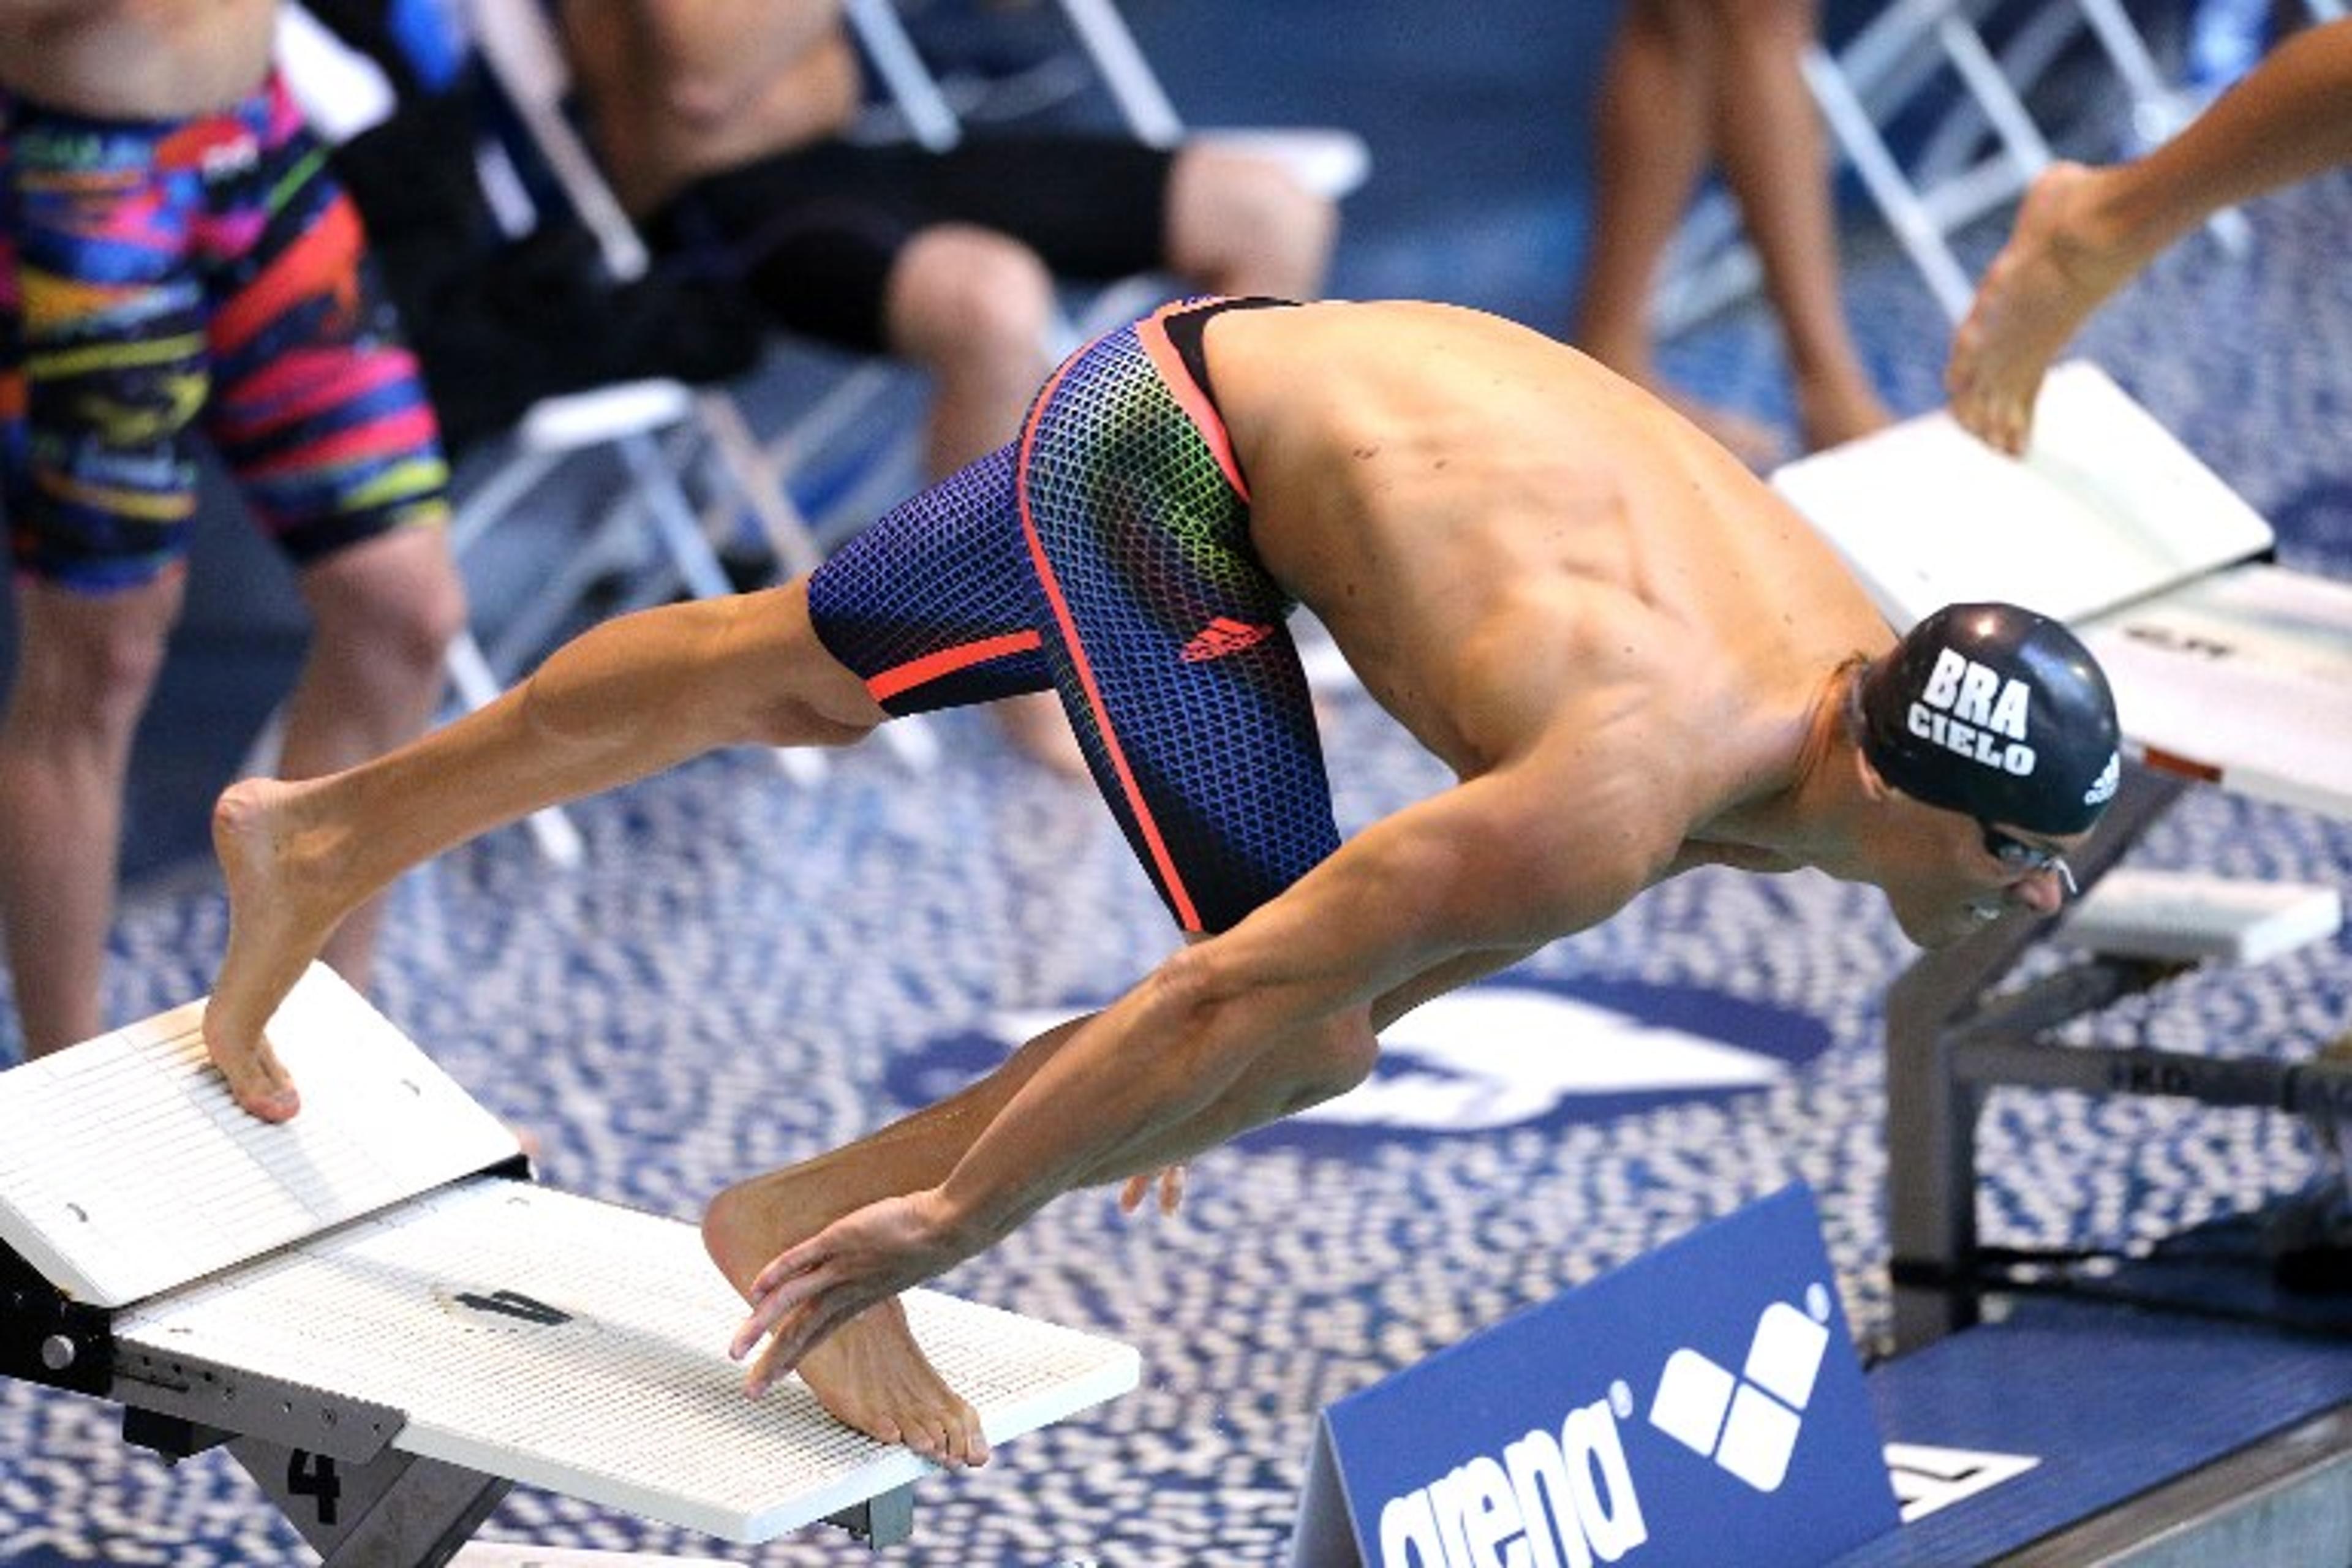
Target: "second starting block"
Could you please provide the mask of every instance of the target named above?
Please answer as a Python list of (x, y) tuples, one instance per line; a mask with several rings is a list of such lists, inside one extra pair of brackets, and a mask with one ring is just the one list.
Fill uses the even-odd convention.
[[(534, 1184), (514, 1136), (329, 970), (313, 966), (272, 1022), (271, 1039), (305, 1091), (303, 1114), (276, 1127), (236, 1109), (203, 1051), (198, 1001), (0, 1076), (0, 1373), (121, 1404), (126, 1438), (175, 1458), (224, 1444), (329, 1564), (441, 1568), (518, 1481), (745, 1543), (825, 1520), (885, 1545), (912, 1531), (911, 1483), (933, 1468), (906, 1449), (864, 1437), (834, 1420), (796, 1377), (752, 1402), (722, 1350), (744, 1310), (688, 1224)], [(920, 1289), (904, 1302), (925, 1354), (976, 1409), (994, 1445), (1133, 1389), (1140, 1361), (1129, 1346)]]

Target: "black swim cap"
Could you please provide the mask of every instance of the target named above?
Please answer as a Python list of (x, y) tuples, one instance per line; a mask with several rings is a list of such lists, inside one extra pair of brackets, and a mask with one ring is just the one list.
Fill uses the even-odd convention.
[(2108, 682), (2089, 650), (2061, 624), (2013, 605), (1990, 603), (1948, 605), (1924, 619), (1860, 677), (1864, 753), (1888, 784), (1925, 804), (2051, 836), (2079, 834), (2095, 822), (2119, 784), (2118, 724)]

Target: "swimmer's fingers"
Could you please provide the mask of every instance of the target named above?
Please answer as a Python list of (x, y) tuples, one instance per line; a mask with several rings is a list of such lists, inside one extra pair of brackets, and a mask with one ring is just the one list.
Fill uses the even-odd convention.
[(881, 1300), (932, 1277), (963, 1258), (940, 1217), (934, 1194), (923, 1193), (886, 1198), (844, 1215), (815, 1235), (778, 1255), (752, 1281), (747, 1292), (752, 1310), (730, 1343), (730, 1357), (743, 1361), (764, 1336), (775, 1336), (746, 1381), (749, 1393), (761, 1393), (850, 1317)]
[(747, 1395), (758, 1398), (796, 1368), (802, 1360), (863, 1308), (838, 1282), (817, 1271), (795, 1277), (764, 1297), (736, 1335), (730, 1355), (740, 1362), (765, 1336), (770, 1342), (748, 1370), (743, 1385)]
[(757, 1275), (747, 1290), (748, 1299), (754, 1310), (751, 1319), (747, 1320), (730, 1345), (730, 1356), (740, 1360), (752, 1343), (773, 1326), (772, 1320), (787, 1303), (772, 1303), (772, 1298), (821, 1264), (824, 1257), (822, 1233), (777, 1255)]
[(1134, 1214), (1141, 1208), (1147, 1197), (1157, 1188), (1159, 1212), (1165, 1216), (1175, 1214), (1182, 1202), (1187, 1167), (1178, 1163), (1129, 1178), (1123, 1187), (1119, 1198), (1119, 1207), (1124, 1214)]

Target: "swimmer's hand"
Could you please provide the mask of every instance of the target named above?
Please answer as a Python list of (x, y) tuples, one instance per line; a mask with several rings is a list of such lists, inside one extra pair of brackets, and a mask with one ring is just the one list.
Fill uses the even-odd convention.
[(284, 1068), (262, 1030), (243, 1031), (234, 1028), (207, 1004), (202, 1026), (208, 1054), (239, 1107), (264, 1121), (283, 1122), (292, 1119), (300, 1109), (300, 1098), (290, 1073)]
[(935, 1188), (880, 1200), (845, 1215), (814, 1236), (775, 1257), (752, 1282), (748, 1294), (753, 1310), (730, 1342), (730, 1359), (742, 1362), (765, 1336), (771, 1342), (746, 1375), (745, 1391), (754, 1397), (763, 1394), (842, 1325), (869, 1307), (941, 1273), (981, 1248), (960, 1241), (942, 1196)]
[(1184, 1193), (1186, 1167), (1180, 1163), (1129, 1178), (1123, 1187), (1119, 1199), (1121, 1213), (1131, 1215), (1139, 1211), (1147, 1198), (1156, 1187), (1159, 1194), (1158, 1210), (1163, 1215), (1171, 1215), (1177, 1212)]

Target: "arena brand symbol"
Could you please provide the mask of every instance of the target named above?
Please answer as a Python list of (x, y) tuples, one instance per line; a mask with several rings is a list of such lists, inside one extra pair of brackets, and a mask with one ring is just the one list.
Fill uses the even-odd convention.
[(1633, 1394), (1622, 1381), (1612, 1384), (1606, 1398), (1570, 1411), (1556, 1433), (1539, 1426), (1503, 1447), (1499, 1458), (1476, 1457), (1419, 1489), (1389, 1500), (1381, 1509), (1379, 1523), (1381, 1568), (1478, 1568), (1496, 1563), (1547, 1563), (1580, 1568), (1615, 1563), (1650, 1538), (1626, 1461), (1618, 1423), (1633, 1411)]
[(184, 159), (191, 150), (205, 176), (216, 178), (239, 174), (258, 166), (261, 148), (254, 134), (241, 127), (228, 127), (212, 131), (200, 129), (178, 133), (163, 153), (165, 159)]
[(1759, 1317), (1741, 1375), (1736, 1375), (1693, 1349), (1679, 1349), (1668, 1358), (1651, 1406), (1649, 1424), (1761, 1492), (1776, 1491), (1784, 1479), (1801, 1428), (1801, 1417), (1829, 1344), (1830, 1305), (1826, 1288), (1817, 1283), (1807, 1289), (1807, 1311), (1775, 1301)]
[[(1808, 1189), (1797, 1184), (1660, 1247), (1526, 1312), (1512, 1315), (1327, 1408), (1307, 1468), (1291, 1560), (1297, 1563), (1360, 1563), (1402, 1568), (1813, 1568), (1895, 1529), (1898, 1521), (1870, 1399), (1839, 1313), (1817, 1211)], [(1733, 1371), (1709, 1357), (1752, 1341)]]
[(1911, 733), (1981, 764), (2021, 777), (2032, 773), (2038, 758), (2026, 739), (2032, 689), (2021, 679), (2008, 679), (1946, 647), (1941, 651), (1919, 698), (1910, 705), (1906, 722)]

